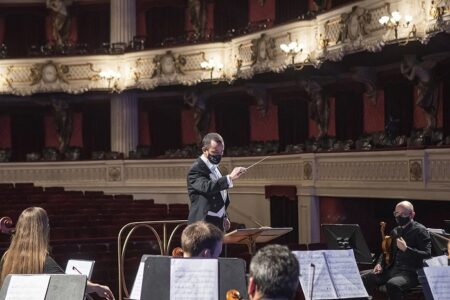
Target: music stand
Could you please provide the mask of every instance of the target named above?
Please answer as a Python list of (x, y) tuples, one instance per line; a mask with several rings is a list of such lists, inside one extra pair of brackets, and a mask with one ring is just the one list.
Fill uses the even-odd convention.
[[(170, 279), (171, 259), (190, 259), (188, 258), (173, 258), (165, 256), (155, 255), (147, 255), (142, 258), (145, 262), (140, 300), (151, 300), (155, 299), (160, 300), (170, 300)], [(219, 300), (226, 300), (226, 294), (229, 289), (237, 289), (243, 297), (247, 298), (245, 274), (246, 264), (242, 259), (234, 258), (218, 258), (219, 270), (218, 276), (219, 286)]]
[(256, 250), (256, 243), (266, 243), (278, 237), (288, 233), (294, 229), (291, 227), (278, 228), (264, 227), (260, 228), (255, 228), (237, 229), (233, 231), (226, 234), (224, 238), (224, 244), (243, 244), (247, 245), (250, 254), (253, 255)]
[[(51, 274), (50, 280), (45, 298), (45, 300), (83, 300), (85, 295), (86, 281), (87, 280), (85, 275), (75, 275), (55, 274)], [(9, 284), (12, 275), (8, 275), (5, 279), (2, 287), (0, 291), (0, 300), (5, 300)], [(40, 275), (27, 275), (30, 276), (42, 276)]]
[(357, 263), (366, 264), (372, 264), (373, 260), (372, 256), (358, 224), (322, 224), (321, 227), (325, 237), (328, 249), (334, 250), (347, 249), (353, 249)]

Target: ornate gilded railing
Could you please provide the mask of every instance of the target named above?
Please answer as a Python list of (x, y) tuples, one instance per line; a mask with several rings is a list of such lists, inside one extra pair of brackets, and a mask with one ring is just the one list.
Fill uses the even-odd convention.
[[(123, 226), (119, 232), (118, 237), (118, 262), (119, 294), (119, 300), (123, 300), (123, 293), (125, 297), (129, 297), (129, 292), (126, 283), (124, 273), (124, 261), (128, 242), (135, 231), (140, 228), (146, 228), (156, 237), (161, 255), (168, 255), (172, 240), (175, 234), (183, 225), (187, 224), (187, 220), (171, 220), (167, 221), (146, 221), (129, 223)], [(155, 225), (162, 225), (162, 239), (155, 226)], [(167, 225), (176, 225), (169, 234)]]

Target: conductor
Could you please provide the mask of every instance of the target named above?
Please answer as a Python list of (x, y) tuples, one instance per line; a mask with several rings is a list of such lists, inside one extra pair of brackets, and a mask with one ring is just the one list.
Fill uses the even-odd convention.
[(191, 204), (188, 219), (189, 224), (202, 220), (213, 224), (223, 231), (227, 231), (230, 227), (230, 222), (226, 210), (230, 202), (229, 196), (227, 190), (233, 187), (233, 182), (246, 172), (246, 168), (242, 167), (235, 167), (230, 174), (223, 176), (218, 168), (220, 162), (224, 151), (224, 139), (217, 133), (209, 133), (202, 139), (202, 155), (194, 162), (189, 171), (187, 177), (187, 186)]

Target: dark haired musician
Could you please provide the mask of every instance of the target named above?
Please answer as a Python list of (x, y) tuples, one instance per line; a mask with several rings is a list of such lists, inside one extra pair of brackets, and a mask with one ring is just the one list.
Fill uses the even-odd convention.
[(202, 145), (202, 150), (203, 154), (194, 162), (189, 171), (187, 177), (187, 186), (191, 204), (188, 220), (189, 224), (202, 220), (211, 223), (220, 229), (227, 231), (231, 225), (226, 213), (226, 209), (230, 202), (227, 190), (233, 187), (233, 181), (239, 178), (246, 170), (246, 168), (240, 167), (235, 167), (229, 175), (223, 176), (218, 168), (220, 162), (223, 154), (225, 145), (222, 137), (216, 133), (209, 133), (203, 138)]
[(391, 245), (392, 255), (392, 264), (386, 265), (383, 254), (381, 254), (374, 269), (370, 272), (363, 275), (362, 278), (365, 286), (369, 293), (375, 286), (386, 285), (388, 295), (390, 300), (403, 299), (405, 292), (419, 284), (417, 274), (417, 270), (423, 266), (423, 260), (431, 257), (431, 241), (429, 233), (423, 225), (414, 220), (415, 213), (413, 205), (408, 201), (402, 201), (396, 205), (394, 215), (397, 225), (391, 232), (392, 241)]

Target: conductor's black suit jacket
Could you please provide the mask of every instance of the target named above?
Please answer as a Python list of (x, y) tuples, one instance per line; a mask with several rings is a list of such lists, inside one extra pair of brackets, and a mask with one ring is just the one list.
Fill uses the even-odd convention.
[(228, 192), (225, 203), (220, 192), (229, 188), (227, 177), (223, 175), (219, 180), (214, 180), (210, 177), (212, 172), (200, 157), (193, 164), (190, 169), (187, 176), (187, 186), (191, 204), (189, 213), (188, 222), (190, 224), (200, 220), (204, 220), (208, 212), (208, 211), (217, 212), (225, 205), (225, 210), (230, 203), (228, 194)]

